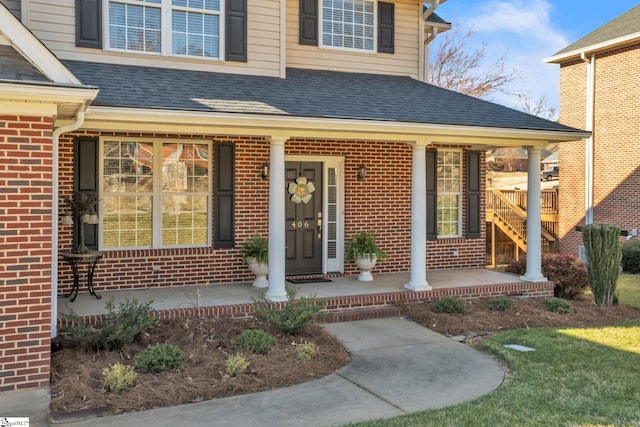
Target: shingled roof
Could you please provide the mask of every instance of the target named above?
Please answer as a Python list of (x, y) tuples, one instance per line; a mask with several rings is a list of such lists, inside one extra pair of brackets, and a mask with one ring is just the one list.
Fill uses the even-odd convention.
[(640, 40), (640, 4), (630, 10), (561, 50), (549, 58), (548, 62), (553, 62), (556, 57), (562, 57), (567, 56), (574, 52), (578, 52), (582, 50), (588, 50), (614, 41), (623, 38), (637, 34)]
[(288, 68), (286, 79), (272, 77), (232, 74), (74, 61), (64, 62), (83, 83), (99, 87), (99, 94), (92, 105), (97, 106), (196, 111), (319, 118), (331, 118), (472, 126), (571, 132), (575, 129), (509, 108), (421, 82), (409, 77)]

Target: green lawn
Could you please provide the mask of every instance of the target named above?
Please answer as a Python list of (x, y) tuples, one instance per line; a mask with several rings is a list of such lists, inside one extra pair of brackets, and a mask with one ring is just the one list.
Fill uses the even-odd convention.
[(617, 286), (618, 294), (620, 302), (640, 309), (640, 274), (630, 275), (632, 274), (621, 274), (618, 281)]
[[(599, 425), (640, 426), (640, 329), (640, 319), (611, 327), (586, 329), (544, 328), (503, 332), (484, 342), (482, 350), (502, 360), (509, 368), (511, 376), (497, 391), (473, 401), (447, 408), (416, 413), (394, 418), (350, 425), (367, 427), (388, 426), (590, 426)], [(620, 301), (640, 308), (640, 275), (621, 275), (619, 285)], [(519, 344), (533, 348), (537, 351), (524, 353), (505, 348), (504, 344)]]

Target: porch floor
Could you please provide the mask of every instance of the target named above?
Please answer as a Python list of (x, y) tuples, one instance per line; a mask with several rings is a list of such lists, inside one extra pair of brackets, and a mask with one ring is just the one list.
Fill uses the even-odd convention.
[[(331, 278), (331, 282), (287, 284), (296, 288), (298, 296), (314, 296), (328, 299), (328, 308), (334, 311), (353, 309), (373, 309), (388, 308), (399, 302), (414, 302), (435, 300), (447, 296), (458, 296), (464, 298), (472, 298), (502, 295), (553, 296), (553, 282), (534, 283), (522, 281), (517, 275), (485, 269), (467, 269), (463, 270), (437, 270), (427, 272), (427, 280), (433, 289), (429, 291), (410, 291), (403, 287), (410, 279), (410, 273), (375, 274), (373, 282), (359, 282), (355, 276)], [(167, 287), (152, 287), (141, 289), (97, 292), (102, 298), (98, 299), (88, 293), (85, 285), (73, 303), (67, 298), (58, 296), (58, 313), (69, 313), (71, 309), (79, 316), (95, 316), (106, 312), (105, 305), (112, 298), (115, 305), (128, 299), (135, 299), (140, 302), (153, 301), (151, 305), (164, 318), (172, 318), (199, 315), (232, 315), (236, 317), (243, 317), (252, 314), (252, 298), (259, 299), (266, 290), (252, 287), (250, 283), (203, 286)], [(349, 319), (339, 318), (335, 320), (357, 320), (353, 317)], [(369, 316), (358, 316), (363, 319)]]

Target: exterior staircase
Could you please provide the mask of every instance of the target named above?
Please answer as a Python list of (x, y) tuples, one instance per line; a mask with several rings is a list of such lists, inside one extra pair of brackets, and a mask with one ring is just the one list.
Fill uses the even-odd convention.
[[(521, 253), (526, 253), (527, 249), (527, 190), (510, 190), (488, 189), (487, 194), (486, 220), (491, 229), (491, 238), (489, 242), (491, 265), (495, 267), (498, 263), (499, 252), (501, 247), (513, 250), (512, 258), (518, 259)], [(557, 190), (542, 190), (541, 195), (541, 209), (542, 231), (541, 235), (543, 252), (554, 253), (557, 249), (557, 236), (558, 214), (557, 204), (558, 196)]]

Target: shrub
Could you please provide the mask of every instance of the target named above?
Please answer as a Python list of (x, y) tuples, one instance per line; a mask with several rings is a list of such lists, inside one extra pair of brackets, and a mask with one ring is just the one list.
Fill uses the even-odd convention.
[(308, 342), (306, 341), (297, 345), (297, 357), (302, 360), (309, 360), (317, 357), (319, 351), (319, 347), (314, 343)]
[(489, 299), (487, 303), (487, 307), (492, 311), (501, 311), (501, 312), (514, 309), (516, 307), (516, 303), (511, 299), (507, 297), (498, 297)]
[(517, 260), (513, 260), (509, 261), (509, 262), (505, 268), (506, 273), (507, 272), (523, 275), (526, 273), (526, 257), (521, 257)]
[[(554, 296), (567, 299), (575, 299), (581, 296), (589, 286), (586, 264), (578, 258), (572, 255), (566, 254), (544, 254), (542, 257), (542, 274), (550, 280), (555, 282)], [(526, 274), (526, 258), (522, 256), (519, 260), (510, 262), (505, 269), (505, 271), (522, 275)]]
[(623, 271), (627, 273), (635, 274), (640, 273), (640, 240), (629, 240), (622, 243), (621, 249), (622, 253), (622, 259), (621, 259)]
[(261, 301), (252, 300), (255, 304), (256, 318), (267, 322), (279, 331), (288, 334), (295, 334), (305, 329), (316, 321), (322, 320), (329, 315), (320, 311), (326, 307), (327, 299), (318, 299), (314, 296), (310, 297), (301, 297), (296, 300), (296, 290), (291, 288), (286, 289), (287, 296), (287, 300), (281, 308), (279, 303), (273, 302), (265, 299)]
[(273, 337), (265, 331), (259, 330), (245, 330), (237, 337), (234, 343), (235, 347), (242, 350), (248, 350), (256, 354), (267, 354), (273, 343)]
[(616, 286), (619, 275), (622, 255), (621, 250), (621, 245), (619, 240), (620, 232), (620, 228), (611, 225), (603, 224), (589, 224), (583, 228), (583, 238), (588, 264), (587, 270), (592, 292), (596, 305), (609, 305), (615, 302), (615, 296)]
[(542, 262), (542, 274), (550, 280), (555, 282), (554, 295), (559, 298), (572, 299), (579, 298), (589, 286), (586, 264), (578, 258), (572, 255), (566, 254), (544, 254)]
[(250, 363), (243, 357), (245, 356), (241, 353), (237, 353), (229, 356), (225, 364), (225, 372), (229, 375), (234, 377), (240, 374), (246, 370)]
[(134, 299), (120, 302), (116, 311), (112, 299), (106, 303), (107, 314), (101, 314), (96, 329), (87, 323), (72, 311), (68, 314), (60, 314), (61, 318), (69, 323), (65, 328), (68, 335), (71, 340), (84, 346), (95, 350), (104, 349), (109, 350), (121, 348), (125, 344), (133, 342), (137, 335), (145, 329), (158, 324), (158, 320), (152, 314), (151, 302), (141, 303)]
[(566, 300), (553, 297), (555, 298), (546, 298), (544, 301), (545, 307), (546, 305), (547, 310), (558, 313), (562, 314), (566, 314), (571, 313), (572, 307), (571, 303)]
[(174, 369), (181, 365), (184, 360), (184, 353), (175, 345), (163, 343), (153, 345), (149, 346), (142, 352), (137, 355), (134, 360), (134, 365), (137, 370), (143, 373), (158, 373), (167, 370)]
[(456, 297), (445, 297), (441, 299), (434, 302), (432, 307), (434, 312), (438, 313), (459, 314), (463, 314), (465, 311), (465, 302), (463, 299)]
[(110, 390), (115, 393), (120, 393), (134, 385), (137, 378), (137, 375), (131, 366), (126, 366), (120, 363), (116, 363), (108, 368), (104, 368), (102, 372), (103, 377), (109, 389)]

